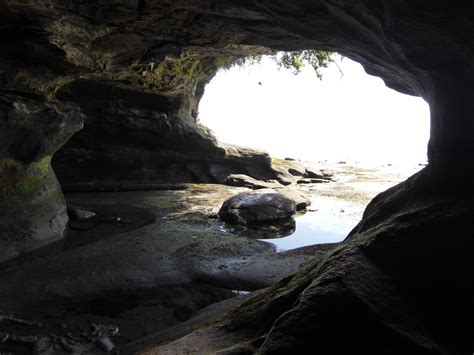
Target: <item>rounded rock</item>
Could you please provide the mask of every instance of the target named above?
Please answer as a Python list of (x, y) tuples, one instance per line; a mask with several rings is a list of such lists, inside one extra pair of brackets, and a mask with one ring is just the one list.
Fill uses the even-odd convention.
[(276, 223), (290, 219), (296, 212), (296, 202), (273, 190), (263, 190), (241, 193), (226, 200), (223, 204), (219, 212), (219, 216), (223, 221), (231, 223), (247, 225), (255, 225)]

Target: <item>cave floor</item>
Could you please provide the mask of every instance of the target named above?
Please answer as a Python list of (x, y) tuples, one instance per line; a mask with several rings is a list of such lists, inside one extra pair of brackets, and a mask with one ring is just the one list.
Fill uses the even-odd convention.
[[(72, 351), (87, 353), (100, 352), (95, 343), (97, 336), (93, 324), (118, 326), (121, 336), (114, 336), (113, 341), (118, 347), (160, 332), (167, 332), (165, 338), (174, 336), (168, 330), (197, 316), (206, 319), (234, 306), (248, 297), (241, 291), (254, 291), (274, 284), (314, 259), (322, 256), (334, 244), (321, 244), (278, 252), (276, 246), (259, 239), (258, 231), (251, 238), (248, 233), (231, 233), (229, 228), (214, 217), (225, 199), (248, 189), (217, 185), (191, 184), (179, 190), (87, 193), (66, 194), (68, 205), (95, 212), (96, 216), (84, 222), (71, 222), (65, 239), (0, 265), (0, 273), (3, 281), (0, 287), (0, 336), (3, 340), (1, 351), (23, 349), (34, 343), (42, 345), (45, 355)], [(378, 192), (404, 179), (401, 175), (339, 164), (330, 167), (338, 181), (326, 184), (310, 184), (299, 186), (312, 198), (314, 211), (318, 210), (318, 198), (329, 199), (344, 204), (350, 203), (356, 207), (348, 211), (334, 210), (340, 219), (358, 220), (366, 204)], [(99, 328), (99, 332), (112, 332), (113, 327)]]

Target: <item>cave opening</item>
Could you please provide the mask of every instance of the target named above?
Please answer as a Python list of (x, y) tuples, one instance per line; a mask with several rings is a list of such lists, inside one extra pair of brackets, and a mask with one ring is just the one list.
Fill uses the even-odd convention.
[(379, 193), (401, 182), (426, 166), (429, 135), (429, 106), (422, 98), (405, 95), (388, 88), (381, 79), (367, 74), (360, 64), (334, 53), (335, 61), (317, 72), (308, 64), (297, 71), (292, 68), (282, 68), (275, 56), (264, 56), (257, 61), (235, 64), (228, 68), (221, 69), (206, 87), (199, 106), (199, 122), (212, 130), (218, 139), (226, 143), (261, 149), (268, 152), (274, 161), (297, 161), (312, 168), (336, 172), (337, 186), (300, 185), (311, 198), (313, 207), (297, 216), (294, 229), (285, 229), (260, 237), (275, 245), (281, 251), (315, 244), (341, 242), (361, 218), (366, 205)]
[(227, 143), (262, 149), (269, 152), (272, 157), (279, 158), (291, 157), (310, 162), (327, 161), (334, 162), (343, 161), (368, 165), (391, 165), (401, 169), (427, 163), (427, 148), (429, 137), (429, 106), (422, 98), (402, 94), (387, 87), (380, 78), (367, 74), (360, 64), (336, 54), (335, 61), (326, 68), (320, 68), (323, 77), (319, 80), (311, 66), (307, 65), (299, 72), (283, 68), (270, 56), (264, 56), (260, 61), (241, 65), (237, 64), (227, 69), (221, 69), (205, 88), (205, 93), (199, 104), (199, 121), (213, 131), (220, 140)]

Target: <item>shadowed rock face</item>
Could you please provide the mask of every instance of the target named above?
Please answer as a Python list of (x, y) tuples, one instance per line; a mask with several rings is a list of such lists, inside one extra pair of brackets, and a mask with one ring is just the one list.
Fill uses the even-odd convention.
[[(306, 48), (314, 48), (335, 50), (363, 64), (367, 72), (381, 77), (387, 85), (401, 92), (422, 96), (430, 103), (432, 111), (432, 131), (429, 153), (431, 163), (443, 166), (469, 162), (473, 149), (471, 112), (473, 108), (471, 83), (473, 74), (471, 62), (473, 51), (470, 35), (473, 28), (471, 4), (444, 5), (402, 1), (296, 1), (289, 4), (283, 1), (156, 1), (61, 3), (52, 0), (41, 3), (10, 3), (3, 12), (2, 21), (5, 50), (1, 57), (3, 90), (14, 91), (79, 102), (88, 115), (84, 132), (68, 144), (66, 151), (58, 157), (58, 172), (66, 181), (82, 180), (100, 164), (123, 165), (119, 158), (111, 156), (112, 144), (106, 136), (120, 137), (127, 142), (127, 148), (145, 151), (142, 156), (158, 151), (164, 164), (155, 166), (146, 159), (134, 170), (143, 169), (143, 173), (130, 176), (144, 178), (165, 176), (164, 170), (173, 170), (175, 148), (180, 146), (166, 143), (163, 114), (178, 128), (187, 127), (181, 135), (172, 129), (172, 135), (209, 154), (200, 155), (182, 146), (179, 161), (199, 162), (201, 171), (193, 176), (197, 181), (202, 174), (202, 162), (219, 155), (215, 148), (203, 149), (202, 140), (214, 140), (208, 131), (196, 125), (198, 105), (206, 83), (229, 56)], [(136, 139), (149, 133), (149, 124), (140, 124), (149, 114), (150, 108), (154, 113), (156, 139)], [(76, 160), (77, 168), (64, 166), (67, 160)], [(174, 168), (192, 176), (193, 168)], [(98, 171), (93, 178), (105, 178)], [(97, 162), (88, 167), (84, 160)]]
[(238, 171), (263, 179), (273, 178), (274, 174), (270, 167), (270, 158), (266, 153), (255, 150), (229, 146), (219, 143), (210, 130), (199, 124), (192, 114), (197, 108), (184, 108), (187, 104), (178, 97), (156, 93), (144, 93), (102, 84), (83, 81), (64, 86), (57, 92), (60, 98), (77, 100), (86, 113), (85, 128), (74, 137), (55, 157), (53, 164), (64, 187), (69, 190), (82, 183), (101, 182), (138, 182), (142, 181), (165, 182), (223, 182), (228, 175)]
[(59, 183), (51, 167), (51, 157), (74, 133), (82, 127), (83, 116), (78, 107), (71, 104), (41, 102), (11, 96), (0, 99), (0, 154), (0, 262), (52, 242), (62, 237), (67, 223), (66, 206)]
[[(64, 101), (86, 114), (85, 130), (70, 141), (57, 158), (57, 170), (66, 183), (105, 178), (108, 170), (119, 180), (167, 179), (181, 174), (182, 179), (214, 179), (229, 172), (254, 176), (268, 174), (268, 156), (220, 147), (211, 134), (197, 123), (197, 107), (205, 85), (228, 56), (310, 48), (334, 50), (361, 63), (368, 73), (381, 77), (389, 87), (401, 92), (423, 97), (431, 106), (431, 137), (428, 149), (429, 166), (410, 180), (378, 196), (368, 207), (363, 220), (344, 243), (327, 257), (244, 304), (217, 327), (211, 327), (160, 348), (161, 353), (193, 351), (284, 353), (290, 350), (304, 352), (308, 345), (322, 353), (469, 354), (473, 352), (473, 328), (466, 320), (472, 319), (472, 239), (473, 216), (474, 90), (472, 84), (474, 77), (474, 5), (468, 1), (459, 3), (394, 0), (285, 1), (281, 0), (211, 1), (66, 1), (6, 2), (0, 15), (2, 51), (0, 55), (0, 91), (5, 107), (13, 107), (16, 101), (34, 100), (35, 113)], [(18, 156), (14, 171), (26, 171), (20, 174), (42, 179), (21, 204), (25, 209), (35, 209), (37, 194), (53, 185), (54, 173), (37, 168), (36, 164), (54, 149), (36, 155), (31, 148), (37, 134), (27, 134), (24, 143), (15, 138), (23, 135), (23, 122), (13, 129), (2, 130), (0, 151), (6, 159)], [(71, 133), (78, 126), (64, 119), (60, 109), (41, 115)], [(20, 212), (7, 212), (2, 198), (2, 226), (13, 226), (10, 218), (20, 216)], [(16, 196), (21, 192), (20, 187), (10, 180), (1, 183)], [(10, 125), (9, 110), (2, 107), (3, 126)], [(230, 150), (238, 158), (227, 165)], [(26, 119), (38, 116), (25, 109)], [(113, 157), (116, 148), (126, 150)]]

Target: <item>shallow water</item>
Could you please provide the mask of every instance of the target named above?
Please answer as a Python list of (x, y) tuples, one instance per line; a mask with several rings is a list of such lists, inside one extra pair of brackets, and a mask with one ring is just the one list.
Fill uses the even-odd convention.
[(321, 197), (312, 199), (312, 204), (307, 213), (296, 217), (296, 229), (294, 233), (286, 237), (269, 239), (258, 239), (272, 244), (276, 246), (277, 251), (280, 252), (306, 246), (318, 244), (339, 242), (345, 239), (348, 234), (361, 218), (363, 211), (363, 206), (342, 200)]

